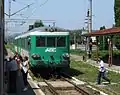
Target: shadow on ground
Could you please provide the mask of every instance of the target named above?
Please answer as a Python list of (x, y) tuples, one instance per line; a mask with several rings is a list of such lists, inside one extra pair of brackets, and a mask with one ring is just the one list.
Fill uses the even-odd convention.
[[(40, 69), (36, 71), (36, 70), (31, 69), (32, 75), (36, 77), (36, 78), (40, 78), (40, 77), (44, 79), (50, 79), (54, 77), (60, 78), (60, 76), (63, 76), (63, 73), (69, 76), (73, 77), (74, 76), (78, 76), (82, 74), (84, 74), (84, 73), (77, 70), (73, 68), (66, 68), (62, 69), (53, 70), (49, 69)], [(65, 77), (65, 76), (64, 75), (64, 77)]]
[(24, 87), (22, 76), (23, 75), (17, 77), (17, 92), (15, 93), (8, 93), (8, 95), (36, 95), (34, 91), (32, 90), (37, 89), (39, 88), (32, 88), (29, 83), (29, 86), (28, 90), (24, 92), (25, 91), (22, 91)]

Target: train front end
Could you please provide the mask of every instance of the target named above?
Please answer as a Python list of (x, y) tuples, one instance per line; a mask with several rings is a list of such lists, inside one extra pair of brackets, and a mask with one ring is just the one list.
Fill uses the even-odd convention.
[(69, 67), (70, 63), (70, 59), (69, 50), (70, 52), (69, 45), (69, 32), (45, 32), (45, 35), (44, 33), (40, 33), (40, 35), (38, 35), (34, 36), (35, 42), (36, 40), (35, 45), (36, 46), (32, 51), (31, 56), (31, 60), (33, 64), (34, 62), (34, 66), (38, 68), (64, 68)]

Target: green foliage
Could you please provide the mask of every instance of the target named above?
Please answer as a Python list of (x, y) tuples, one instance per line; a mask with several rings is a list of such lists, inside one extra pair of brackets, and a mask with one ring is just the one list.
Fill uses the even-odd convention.
[(105, 26), (101, 26), (103, 27), (100, 27), (100, 30), (106, 29)]
[(83, 55), (87, 54), (86, 53), (86, 52), (79, 49), (75, 49), (77, 50), (70, 50), (71, 55), (72, 54)]
[[(108, 45), (107, 38), (109, 37), (105, 36), (99, 36), (99, 39), (98, 40), (100, 44), (99, 45), (99, 49), (102, 50), (107, 50), (108, 49)], [(101, 26), (103, 27), (100, 27), (100, 31), (101, 30), (105, 29), (105, 26)]]
[[(102, 58), (107, 58), (109, 54), (108, 50), (103, 50), (98, 52), (98, 56)], [(113, 57), (115, 57), (120, 56), (120, 50), (114, 50), (113, 53)], [(97, 54), (95, 50), (92, 54), (92, 58), (96, 60), (97, 56)]]
[(29, 25), (29, 30), (31, 30), (35, 28), (42, 27), (44, 27), (44, 25), (42, 21), (40, 20), (41, 21), (36, 21), (33, 25)]
[(117, 48), (118, 49), (120, 50), (120, 35), (115, 35), (113, 40), (115, 45)]
[[(115, 25), (116, 27), (120, 27), (120, 0), (115, 0), (114, 7), (115, 21)], [(115, 45), (119, 50), (120, 48), (120, 36), (119, 35), (115, 35), (117, 36), (114, 36), (114, 41)]]
[(29, 25), (29, 30), (32, 30), (34, 27), (34, 25)]
[(34, 24), (35, 29), (36, 28), (40, 27), (44, 27), (44, 25), (42, 21), (40, 20), (41, 21), (36, 21)]
[(81, 43), (81, 32), (83, 31), (79, 30), (71, 30), (70, 33), (70, 41), (72, 45), (74, 42), (74, 36), (76, 39), (76, 43)]
[(115, 0), (114, 6), (115, 18), (115, 25), (116, 27), (120, 27), (120, 0)]

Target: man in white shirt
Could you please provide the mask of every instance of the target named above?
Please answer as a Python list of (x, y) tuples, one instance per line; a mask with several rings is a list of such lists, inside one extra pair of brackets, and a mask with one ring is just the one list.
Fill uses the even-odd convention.
[(100, 58), (98, 59), (99, 67), (99, 71), (97, 79), (97, 84), (100, 84), (101, 82), (101, 77), (105, 80), (109, 82), (110, 84), (110, 80), (105, 76), (105, 70), (106, 72), (103, 60)]

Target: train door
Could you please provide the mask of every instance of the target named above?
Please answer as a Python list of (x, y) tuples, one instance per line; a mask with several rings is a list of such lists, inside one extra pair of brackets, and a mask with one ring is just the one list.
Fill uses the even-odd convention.
[(31, 37), (28, 37), (28, 50), (29, 54), (27, 55), (30, 55), (31, 49)]

